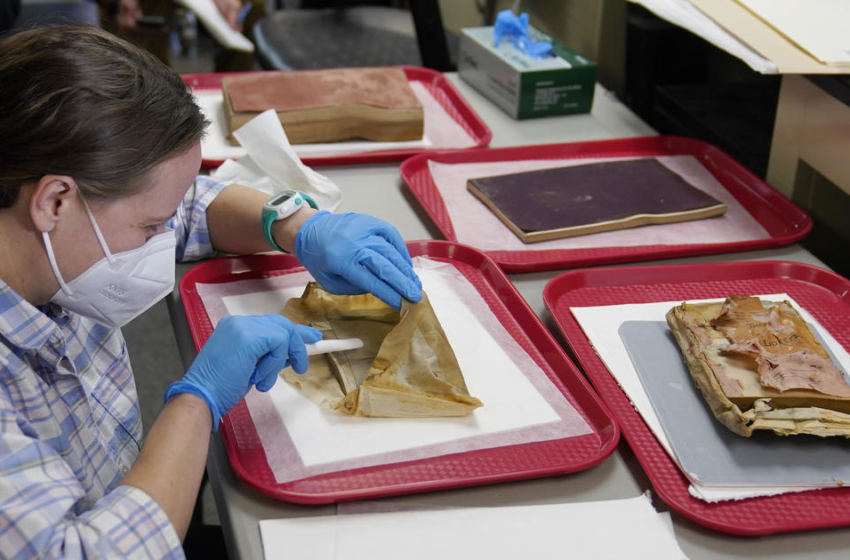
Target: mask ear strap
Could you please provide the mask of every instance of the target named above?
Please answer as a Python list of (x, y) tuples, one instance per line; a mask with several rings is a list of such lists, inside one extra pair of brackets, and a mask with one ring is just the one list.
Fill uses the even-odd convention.
[(42, 235), (48, 258), (55, 277), (60, 286), (61, 290), (68, 295), (73, 295), (72, 291), (64, 281), (58, 267), (48, 232), (42, 232)]
[(94, 231), (103, 251), (106, 256), (109, 263), (114, 264), (114, 258), (109, 249), (93, 215), (85, 199), (80, 191), (80, 198), (87, 213)]

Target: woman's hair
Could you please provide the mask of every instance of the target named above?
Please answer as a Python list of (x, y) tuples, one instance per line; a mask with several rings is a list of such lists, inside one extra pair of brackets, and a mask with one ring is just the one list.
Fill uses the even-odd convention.
[(118, 199), (137, 193), (149, 186), (148, 171), (166, 159), (184, 152), (201, 139), (207, 123), (179, 75), (151, 55), (100, 29), (80, 26), (51, 26), (21, 32), (0, 41), (0, 209), (13, 205), (23, 184), (37, 180), (47, 174), (67, 175), (73, 177), (84, 195), (91, 200)]

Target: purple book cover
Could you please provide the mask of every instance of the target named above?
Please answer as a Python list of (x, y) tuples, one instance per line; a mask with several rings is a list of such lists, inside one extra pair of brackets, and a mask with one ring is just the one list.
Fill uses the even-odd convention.
[[(692, 186), (680, 176), (653, 158), (598, 163), (499, 176), (469, 179), (469, 189), (493, 209), (497, 209), (521, 231), (528, 233), (580, 227), (646, 214), (653, 215), (677, 214), (706, 208), (719, 207), (725, 210), (723, 203)], [(673, 217), (670, 221), (686, 219)]]

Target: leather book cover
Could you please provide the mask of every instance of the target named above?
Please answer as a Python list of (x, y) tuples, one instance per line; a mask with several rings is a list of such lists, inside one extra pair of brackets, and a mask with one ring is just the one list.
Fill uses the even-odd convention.
[(350, 68), (300, 71), (253, 73), (222, 78), (222, 91), (226, 118), (231, 142), (236, 144), (231, 133), (264, 110), (275, 109), (291, 144), (339, 141), (358, 138), (376, 141), (408, 141), (422, 138), (424, 126), (423, 107), (413, 91), (403, 70), (395, 67), (380, 68)]
[(653, 158), (598, 163), (490, 177), (469, 179), (467, 189), (483, 202), (524, 242), (529, 243), (647, 225), (669, 223), (699, 219), (720, 215), (726, 211), (726, 205), (691, 185), (680, 176)]

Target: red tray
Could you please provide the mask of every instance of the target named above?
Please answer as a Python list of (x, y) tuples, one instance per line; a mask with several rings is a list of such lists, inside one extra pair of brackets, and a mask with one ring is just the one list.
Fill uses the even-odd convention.
[[(221, 432), (232, 466), (241, 478), (262, 493), (277, 499), (304, 504), (318, 504), (405, 494), (562, 474), (586, 469), (600, 462), (614, 450), (620, 433), (604, 405), (575, 366), (497, 265), (484, 254), (469, 247), (441, 241), (423, 241), (408, 243), (411, 256), (426, 256), (454, 264), (477, 289), (494, 313), (588, 423), (594, 432), (582, 436), (460, 453), (406, 462), (342, 471), (279, 484), (275, 481), (246, 404), (242, 400), (222, 421)], [(196, 288), (196, 283), (218, 283), (275, 276), (303, 270), (293, 256), (280, 254), (215, 259), (194, 267), (182, 278), (179, 289), (196, 349), (200, 348), (212, 332), (212, 326)]]
[[(401, 66), (409, 80), (422, 82), (451, 117), (460, 124), (476, 143), (472, 148), (481, 148), (488, 145), (492, 136), (492, 132), (451, 83), (442, 73), (430, 69), (419, 67)], [(424, 148), (408, 148), (372, 152), (325, 156), (317, 155), (306, 155), (300, 159), (304, 164), (310, 166), (388, 162), (401, 160), (428, 151)], [(221, 76), (253, 73), (252, 71), (238, 73), (214, 73), (186, 74), (181, 77), (194, 90), (220, 90)], [(222, 164), (224, 160), (202, 159), (202, 168), (213, 168)]]
[(438, 151), (420, 155), (407, 160), (401, 165), (401, 176), (445, 237), (451, 241), (458, 241), (442, 196), (433, 181), (428, 168), (428, 160), (449, 164), (538, 159), (566, 159), (611, 157), (689, 155), (696, 157), (768, 232), (770, 236), (763, 239), (721, 244), (697, 243), (685, 245), (655, 245), (533, 251), (492, 251), (487, 253), (507, 272), (518, 273), (567, 268), (576, 268), (596, 265), (770, 248), (791, 244), (803, 238), (811, 229), (812, 223), (809, 215), (715, 146), (697, 140), (671, 136), (654, 136), (600, 141), (490, 149)]
[(710, 504), (692, 497), (688, 493), (689, 482), (660, 444), (594, 350), (570, 311), (572, 306), (593, 306), (724, 297), (730, 293), (741, 294), (787, 293), (801, 306), (808, 310), (845, 348), (850, 348), (850, 281), (820, 268), (792, 262), (763, 261), (734, 263), (593, 269), (565, 273), (551, 280), (544, 290), (544, 299), (584, 371), (613, 413), (624, 435), (660, 497), (674, 510), (695, 522), (715, 530), (738, 535), (752, 536), (850, 525), (850, 489), (828, 489)]

